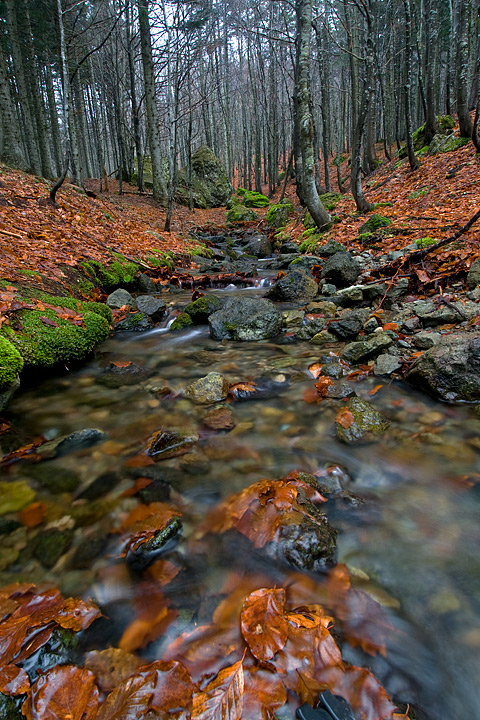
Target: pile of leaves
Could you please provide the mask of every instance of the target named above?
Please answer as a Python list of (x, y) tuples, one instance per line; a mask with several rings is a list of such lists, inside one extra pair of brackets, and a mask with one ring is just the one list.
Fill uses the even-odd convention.
[[(63, 598), (59, 591), (27, 584), (12, 585), (0, 590), (0, 693), (19, 700), (22, 715), (30, 720), (131, 720), (154, 715), (180, 719), (269, 720), (287, 701), (292, 710), (305, 701), (315, 706), (320, 692), (327, 689), (347, 699), (359, 720), (401, 719), (386, 692), (369, 670), (345, 662), (333, 631), (335, 614), (344, 638), (370, 654), (385, 653), (386, 641), (391, 628), (381, 607), (367, 594), (351, 587), (348, 570), (339, 564), (323, 580), (292, 572), (288, 573), (283, 587), (274, 586), (267, 575), (232, 570), (226, 578), (210, 622), (179, 626), (178, 610), (170, 606), (169, 587), (184, 569), (176, 556), (158, 558), (148, 566), (135, 587), (137, 613), (125, 629), (117, 647), (87, 652), (83, 667), (70, 663), (25, 670), (24, 663), (49, 641), (56, 629), (78, 632), (87, 629), (101, 613), (93, 602)], [(302, 493), (315, 503), (326, 500), (294, 472), (278, 481), (263, 480), (228, 498), (211, 513), (198, 531), (191, 551), (198, 539), (236, 529), (258, 549), (275, 538), (281, 521), (293, 522), (302, 511), (297, 499)], [(124, 520), (120, 529), (124, 550), (138, 549), (180, 515), (177, 509), (161, 503), (135, 508)], [(140, 651), (161, 639), (156, 660), (145, 664)], [(124, 568), (123, 552), (117, 568)]]

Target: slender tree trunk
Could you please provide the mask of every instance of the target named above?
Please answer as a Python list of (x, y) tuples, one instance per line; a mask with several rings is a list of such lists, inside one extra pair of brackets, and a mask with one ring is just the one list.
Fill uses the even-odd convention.
[(163, 169), (159, 130), (159, 116), (156, 102), (155, 81), (152, 48), (148, 10), (148, 0), (138, 0), (138, 9), (142, 60), (144, 76), (147, 131), (151, 155), (154, 199), (158, 202), (164, 201), (166, 197), (166, 190)]
[(127, 50), (129, 70), (130, 96), (131, 100), (133, 128), (137, 163), (137, 183), (139, 192), (144, 192), (143, 165), (143, 158), (140, 128), (140, 124), (139, 109), (137, 100), (137, 96), (135, 72), (135, 63), (133, 47), (133, 42), (131, 34), (131, 24), (130, 3), (127, 1), (126, 10), (126, 20), (125, 25)]
[(68, 69), (67, 50), (63, 17), (62, 0), (57, 0), (57, 16), (60, 34), (60, 50), (61, 56), (62, 78), (63, 112), (64, 120), (68, 128), (68, 132), (70, 149), (66, 154), (71, 158), (73, 182), (81, 185), (83, 181), (83, 175), (78, 144), (73, 107), (72, 102), (70, 81)]
[(45, 56), (44, 71), (45, 83), (50, 121), (50, 126), (52, 137), (53, 152), (57, 175), (60, 175), (62, 171), (62, 146), (58, 118), (57, 106), (53, 82), (50, 58)]
[(419, 162), (415, 154), (413, 145), (411, 121), (411, 87), (412, 65), (411, 61), (412, 57), (411, 28), (410, 0), (403, 0), (405, 17), (405, 67), (406, 79), (404, 88), (405, 96), (405, 115), (407, 142), (407, 147), (409, 163), (412, 170), (416, 170), (419, 166)]
[(310, 110), (310, 69), (311, 47), (312, 0), (296, 0), (295, 4), (297, 24), (297, 62), (295, 86), (297, 100), (295, 121), (298, 128), (298, 134), (301, 148), (302, 164), (302, 190), (307, 207), (315, 223), (319, 228), (328, 224), (332, 220), (322, 204), (318, 195), (315, 179), (315, 169), (313, 149), (313, 123)]
[(457, 19), (456, 26), (457, 43), (456, 52), (456, 66), (457, 92), (456, 96), (457, 104), (457, 110), (459, 122), (460, 136), (470, 138), (472, 137), (472, 123), (468, 108), (468, 91), (467, 87), (468, 75), (468, 15), (469, 3), (465, 0), (457, 0), (456, 15)]
[(434, 45), (438, 42), (437, 37), (437, 13), (436, 0), (425, 0), (424, 8), (425, 18), (426, 46), (425, 62), (426, 68), (426, 106), (425, 129), (425, 142), (429, 144), (438, 130), (435, 111), (435, 87), (434, 83), (435, 75), (435, 52)]
[(3, 132), (2, 143), (0, 147), (0, 156), (4, 162), (13, 167), (22, 170), (27, 170), (29, 165), (25, 157), (20, 137), (19, 129), (14, 106), (11, 96), (9, 83), (4, 60), (3, 54), (0, 49), (0, 112), (2, 123)]

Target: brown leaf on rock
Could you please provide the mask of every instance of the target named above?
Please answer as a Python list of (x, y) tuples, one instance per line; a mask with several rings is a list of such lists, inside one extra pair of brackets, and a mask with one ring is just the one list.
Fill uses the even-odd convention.
[(334, 667), (318, 668), (315, 674), (315, 679), (326, 685), (331, 692), (345, 698), (351, 705), (355, 715), (363, 720), (385, 720), (392, 717), (392, 714), (396, 707), (391, 701), (385, 690), (380, 684), (373, 674), (364, 668), (345, 665), (341, 673)]
[(129, 514), (124, 520), (120, 529), (123, 532), (125, 540), (125, 553), (129, 550), (134, 552), (144, 543), (153, 538), (158, 533), (167, 527), (170, 522), (175, 518), (179, 518), (181, 514), (179, 511), (164, 503), (160, 502), (155, 502), (148, 505), (138, 504)]
[(28, 720), (93, 720), (97, 717), (98, 703), (98, 690), (95, 684), (95, 677), (90, 671), (70, 665), (65, 665), (56, 667), (39, 676), (28, 692), (27, 697), (22, 706), (22, 712)]
[(203, 692), (197, 693), (193, 696), (192, 720), (239, 720), (242, 716), (244, 692), (244, 677), (242, 659), (231, 666), (221, 670), (213, 681), (209, 683)]
[(10, 664), (0, 668), (0, 693), (10, 696), (14, 696), (26, 693), (30, 686), (30, 680), (25, 670), (16, 666)]
[(253, 592), (245, 599), (241, 616), (241, 628), (243, 636), (248, 645), (251, 652), (260, 661), (270, 659), (284, 646), (288, 636), (288, 623), (284, 616), (285, 596), (285, 589), (273, 589), (263, 588)]
[(337, 413), (336, 418), (336, 422), (346, 429), (348, 429), (353, 424), (354, 420), (354, 416), (351, 411), (344, 407), (340, 409)]
[(133, 675), (122, 682), (107, 698), (100, 710), (96, 720), (138, 720), (146, 715), (150, 711), (157, 714), (167, 715), (172, 718), (187, 718), (192, 706), (192, 698), (194, 686), (187, 671), (179, 662), (173, 661), (167, 662), (157, 661), (142, 668)]

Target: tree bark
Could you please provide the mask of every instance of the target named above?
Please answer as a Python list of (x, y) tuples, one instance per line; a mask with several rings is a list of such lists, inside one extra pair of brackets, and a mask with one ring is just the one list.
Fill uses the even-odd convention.
[(468, 108), (468, 91), (467, 87), (468, 73), (468, 4), (467, 0), (457, 0), (456, 13), (457, 22), (456, 23), (457, 46), (456, 50), (457, 100), (457, 110), (459, 123), (460, 137), (472, 138), (472, 123)]
[(0, 49), (0, 112), (3, 130), (2, 145), (0, 148), (0, 156), (4, 162), (13, 167), (22, 170), (27, 170), (29, 166), (23, 150), (15, 109), (11, 96), (10, 87), (3, 55)]
[(156, 201), (161, 202), (165, 200), (167, 194), (165, 184), (159, 130), (159, 116), (156, 102), (155, 81), (150, 26), (148, 14), (148, 0), (138, 0), (138, 9), (142, 62), (144, 75), (147, 130), (151, 156), (153, 183), (153, 194)]
[(415, 154), (413, 145), (411, 121), (411, 94), (412, 58), (411, 25), (410, 0), (403, 0), (405, 17), (405, 66), (406, 79), (404, 88), (405, 96), (405, 115), (407, 142), (407, 149), (410, 167), (413, 171), (419, 168), (419, 161)]
[[(331, 218), (321, 202), (318, 194), (315, 179), (315, 168), (313, 148), (313, 123), (310, 110), (310, 69), (311, 47), (312, 0), (296, 0), (295, 4), (297, 24), (297, 51), (295, 88), (297, 101), (295, 122), (297, 127), (302, 159), (302, 191), (306, 205), (316, 225), (320, 228), (330, 223)], [(297, 176), (297, 184), (299, 180)]]

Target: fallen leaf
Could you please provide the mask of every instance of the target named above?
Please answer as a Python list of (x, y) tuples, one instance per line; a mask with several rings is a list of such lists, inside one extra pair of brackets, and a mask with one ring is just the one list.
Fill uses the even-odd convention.
[(346, 408), (341, 408), (337, 413), (336, 418), (336, 422), (346, 429), (350, 428), (354, 421), (354, 416), (352, 412)]
[(95, 677), (90, 671), (70, 665), (57, 666), (38, 677), (27, 693), (27, 697), (22, 706), (22, 712), (28, 720), (88, 720), (93, 720), (97, 717), (98, 703), (98, 690), (95, 684)]
[(20, 513), (20, 520), (25, 527), (32, 528), (41, 524), (44, 520), (47, 514), (48, 506), (42, 502), (35, 502), (23, 509)]
[(288, 623), (284, 616), (285, 596), (285, 590), (262, 588), (252, 593), (245, 599), (241, 615), (241, 628), (243, 636), (248, 645), (251, 652), (259, 660), (269, 660), (284, 646), (288, 636)]
[(378, 384), (368, 391), (368, 395), (371, 396), (373, 396), (380, 390), (384, 387), (382, 384)]
[(242, 717), (244, 688), (244, 677), (242, 659), (235, 664), (220, 671), (215, 679), (209, 683), (203, 692), (194, 694), (193, 699), (193, 706), (191, 716), (192, 720), (238, 720)]

